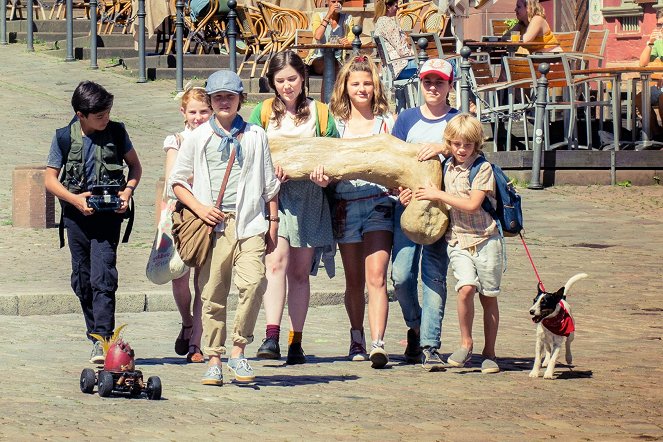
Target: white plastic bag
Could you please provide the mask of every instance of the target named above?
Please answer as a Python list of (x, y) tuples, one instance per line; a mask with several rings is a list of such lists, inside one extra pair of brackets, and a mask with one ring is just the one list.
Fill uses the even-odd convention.
[(153, 246), (146, 267), (146, 275), (149, 280), (156, 284), (164, 284), (180, 277), (184, 275), (188, 269), (177, 252), (173, 239), (171, 230), (172, 226), (172, 213), (175, 207), (176, 200), (170, 200), (162, 202), (162, 209)]

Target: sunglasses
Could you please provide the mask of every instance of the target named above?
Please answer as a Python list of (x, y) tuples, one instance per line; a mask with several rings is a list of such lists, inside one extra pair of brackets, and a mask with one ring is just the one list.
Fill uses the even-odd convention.
[(355, 62), (366, 62), (368, 61), (368, 57), (365, 55), (357, 55), (359, 56), (355, 56), (353, 60)]

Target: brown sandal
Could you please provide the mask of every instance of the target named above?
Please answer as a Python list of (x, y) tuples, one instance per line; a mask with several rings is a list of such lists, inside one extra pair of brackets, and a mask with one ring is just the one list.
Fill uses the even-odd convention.
[(175, 353), (181, 356), (186, 355), (189, 347), (189, 339), (184, 337), (185, 330), (191, 329), (193, 326), (185, 326), (183, 324), (181, 330), (175, 342)]
[(192, 352), (188, 353), (187, 357), (187, 361), (190, 363), (203, 363), (205, 360), (204, 356), (201, 351), (199, 347), (195, 345), (191, 345), (193, 346), (189, 346), (194, 348), (194, 352)]

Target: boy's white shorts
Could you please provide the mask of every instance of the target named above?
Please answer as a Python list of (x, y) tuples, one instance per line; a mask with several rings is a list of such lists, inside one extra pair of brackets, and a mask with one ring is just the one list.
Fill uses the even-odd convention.
[(471, 285), (476, 287), (477, 292), (489, 297), (497, 297), (500, 293), (500, 286), (504, 266), (502, 240), (501, 235), (496, 235), (476, 246), (469, 249), (461, 249), (458, 244), (447, 248), (450, 263), (453, 270), (454, 276), (458, 282), (454, 287), (457, 292), (461, 287)]

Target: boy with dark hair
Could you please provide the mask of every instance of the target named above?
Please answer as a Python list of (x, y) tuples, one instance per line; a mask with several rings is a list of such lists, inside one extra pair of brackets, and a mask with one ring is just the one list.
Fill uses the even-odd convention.
[[(441, 343), (441, 326), (444, 315), (447, 293), (446, 280), (448, 261), (446, 250), (446, 240), (442, 238), (430, 245), (422, 246), (414, 243), (405, 236), (400, 227), (400, 219), (405, 206), (412, 197), (412, 189), (404, 189), (399, 197), (401, 203), (396, 205), (392, 261), (392, 281), (408, 330), (405, 354), (406, 362), (411, 363), (421, 362), (423, 368), (428, 371), (443, 371), (445, 366), (439, 354)], [(443, 132), (448, 122), (458, 114), (458, 110), (451, 107), (447, 100), (449, 91), (453, 82), (453, 67), (449, 62), (439, 59), (429, 59), (423, 64), (419, 74), (424, 102), (420, 107), (408, 109), (400, 113), (391, 134), (405, 142), (422, 144), (417, 156), (419, 161), (426, 161), (449, 153), (444, 143)], [(418, 283), (419, 269), (420, 267), (423, 292), (422, 305), (418, 299)]]
[[(101, 344), (91, 337), (91, 333), (110, 338), (115, 327), (115, 294), (118, 284), (118, 274), (116, 266), (116, 252), (120, 236), (120, 228), (131, 199), (142, 174), (142, 167), (123, 124), (111, 121), (109, 117), (114, 97), (100, 85), (90, 81), (82, 81), (73, 93), (71, 101), (75, 116), (67, 126), (57, 130), (50, 147), (45, 178), (46, 189), (61, 201), (62, 213), (60, 224), (60, 244), (64, 245), (63, 228), (67, 228), (67, 233), (72, 263), (71, 286), (80, 301), (86, 325), (88, 339), (94, 341), (90, 362), (96, 364), (103, 363), (105, 358)], [(88, 200), (92, 195), (92, 191), (105, 193), (95, 211), (90, 205)], [(124, 177), (123, 170), (125, 162), (128, 168), (128, 178)]]

